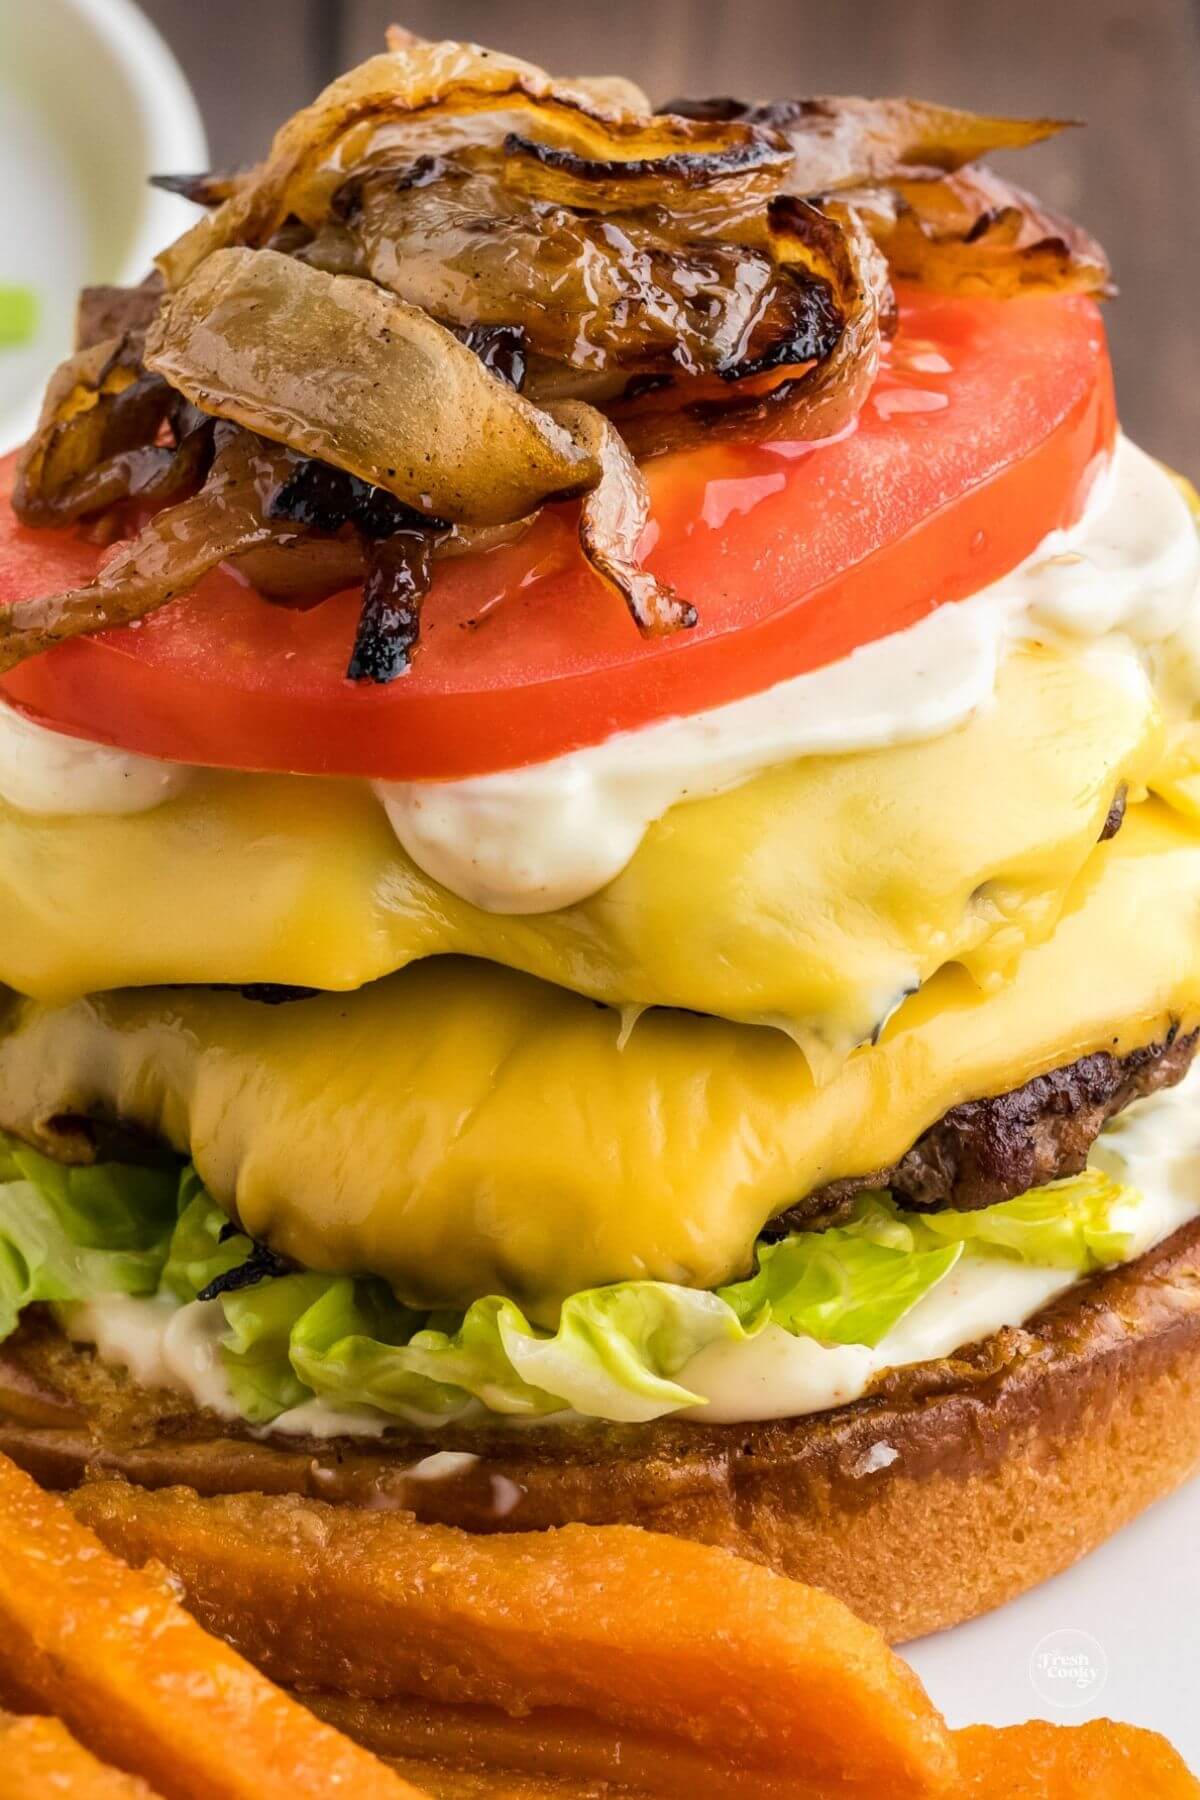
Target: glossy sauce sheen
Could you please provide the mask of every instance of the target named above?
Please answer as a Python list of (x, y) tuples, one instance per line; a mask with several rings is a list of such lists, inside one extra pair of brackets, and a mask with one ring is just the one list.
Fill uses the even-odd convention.
[[(963, 599), (1020, 562), (1050, 532), (1078, 516), (1096, 460), (1111, 447), (1115, 426), (1109, 367), (1097, 308), (1076, 297), (997, 302), (910, 297), (887, 367), (851, 433), (827, 444), (708, 449), (651, 463), (650, 566), (700, 608), (698, 628), (648, 643), (581, 562), (572, 508), (549, 508), (524, 541), (486, 556), (444, 563), (424, 608), (424, 645), (410, 675), (386, 689), (345, 691), (359, 598), (345, 594), (303, 614), (270, 606), (224, 571), (135, 629), (63, 645), (6, 676), (3, 691), (38, 718), (85, 737), (183, 761), (407, 779), (467, 776), (546, 758), (660, 717), (718, 705), (841, 657), (867, 637), (904, 628), (943, 602)], [(87, 578), (96, 553), (73, 535), (11, 531), (0, 547), (0, 601)]]

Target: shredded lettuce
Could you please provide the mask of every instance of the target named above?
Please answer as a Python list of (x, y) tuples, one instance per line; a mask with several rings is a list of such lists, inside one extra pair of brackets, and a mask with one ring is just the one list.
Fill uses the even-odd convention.
[[(514, 1300), (489, 1295), (459, 1314), (422, 1313), (404, 1305), (376, 1278), (302, 1272), (268, 1277), (203, 1303), (222, 1308), (225, 1324), (220, 1346), (232, 1400), (247, 1420), (260, 1426), (318, 1395), (346, 1408), (369, 1406), (400, 1419), (447, 1420), (474, 1408), (530, 1419), (566, 1409), (609, 1420), (642, 1421), (698, 1403), (681, 1378), (692, 1358), (711, 1344), (745, 1342), (770, 1325), (826, 1343), (875, 1346), (966, 1257), (1001, 1257), (1086, 1273), (1134, 1254), (1139, 1194), (1096, 1169), (974, 1213), (904, 1213), (885, 1192), (862, 1195), (847, 1221), (824, 1231), (804, 1231), (757, 1245), (753, 1274), (714, 1293), (655, 1281), (627, 1281), (575, 1294), (564, 1303), (555, 1331), (532, 1325)], [(168, 1296), (180, 1305), (195, 1304), (212, 1282), (245, 1264), (254, 1247), (208, 1195), (196, 1173), (115, 1163), (67, 1168), (0, 1133), (0, 1339), (12, 1331), (23, 1308), (37, 1301), (68, 1303), (111, 1295)]]

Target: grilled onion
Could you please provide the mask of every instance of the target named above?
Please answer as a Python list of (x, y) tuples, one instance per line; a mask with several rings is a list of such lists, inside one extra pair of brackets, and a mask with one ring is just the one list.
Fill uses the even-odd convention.
[(1007, 298), (1033, 292), (1075, 291), (1103, 295), (1112, 292), (1108, 261), (1096, 240), (1072, 222), (1042, 207), (1034, 197), (981, 169), (965, 170), (935, 181), (894, 181), (889, 189), (863, 192), (853, 201), (886, 256), (894, 276), (936, 291)]
[(466, 45), (428, 42), (393, 29), (388, 49), (335, 83), (279, 130), (263, 165), (233, 174), (160, 178), (211, 210), (158, 260), (161, 274), (138, 290), (92, 290), (80, 309), (80, 351), (52, 378), (38, 430), (21, 457), (14, 506), (25, 523), (62, 524), (100, 514), (119, 531), (128, 499), (168, 505), (83, 589), (0, 612), (0, 670), (62, 638), (142, 617), (229, 557), (269, 596), (300, 605), (359, 579), (365, 596), (350, 676), (387, 681), (409, 666), (435, 557), (485, 550), (526, 530), (546, 502), (578, 495), (583, 555), (648, 635), (694, 624), (694, 610), (637, 563), (649, 501), (636, 460), (718, 438), (826, 438), (847, 427), (865, 400), (895, 314), (890, 275), (949, 292), (1109, 291), (1104, 255), (1087, 235), (972, 163), (986, 152), (1028, 146), (1062, 128), (1059, 121), (992, 118), (909, 100), (681, 101), (655, 116), (632, 84), (596, 78), (557, 83), (536, 67)]
[(421, 605), (432, 579), (432, 558), (437, 536), (428, 530), (403, 530), (372, 546), (367, 559), (361, 611), (347, 674), (350, 680), (387, 684), (406, 671), (418, 637)]
[(1111, 292), (1108, 264), (1101, 247), (1082, 229), (1043, 208), (1033, 197), (985, 170), (965, 167), (993, 151), (1025, 148), (1067, 128), (1069, 121), (990, 117), (905, 99), (826, 98), (749, 104), (729, 99), (671, 102), (672, 108), (703, 119), (755, 124), (779, 132), (790, 144), (793, 160), (784, 185), (790, 193), (813, 198), (834, 194), (864, 217), (896, 276), (942, 292), (987, 293), (1004, 298), (1035, 291)]
[(793, 151), (792, 190), (808, 197), (908, 176), (954, 171), (995, 151), (1026, 148), (1065, 129), (1070, 121), (995, 117), (904, 98), (824, 97), (747, 104), (731, 98), (671, 100), (663, 111), (707, 122), (741, 123), (765, 128), (784, 136)]
[(80, 293), (76, 315), (75, 349), (84, 350), (113, 337), (142, 338), (162, 299), (163, 285), (161, 277), (156, 272), (137, 287), (105, 286), (85, 287)]
[(677, 152), (718, 152), (762, 136), (758, 128), (748, 124), (653, 117), (628, 111), (551, 79), (535, 66), (465, 44), (421, 42), (370, 59), (337, 81), (278, 131), (265, 163), (227, 199), (157, 260), (169, 286), (178, 286), (214, 249), (235, 244), (262, 245), (290, 214), (316, 228), (327, 216), (331, 194), (348, 174), (377, 160), (395, 160), (399, 148), (413, 157), (475, 142), (503, 136), (516, 117), (536, 119), (538, 138), (592, 158), (647, 158)]
[(0, 673), (66, 639), (130, 624), (195, 586), (201, 577), (220, 562), (267, 543), (295, 541), (297, 526), (269, 517), (269, 499), (286, 478), (295, 460), (287, 452), (228, 426), (218, 428), (221, 441), (209, 475), (198, 495), (156, 513), (135, 539), (121, 546), (88, 586), (43, 598), (21, 600), (0, 610)]
[(233, 196), (246, 181), (248, 170), (232, 171), (211, 171), (188, 174), (159, 173), (150, 177), (151, 185), (191, 201), (195, 204), (209, 208), (218, 206)]
[(798, 199), (787, 197), (772, 204), (770, 225), (780, 252), (826, 283), (830, 307), (839, 324), (830, 349), (803, 372), (788, 373), (769, 387), (753, 382), (731, 384), (724, 393), (691, 399), (684, 388), (655, 394), (627, 409), (614, 408), (614, 419), (633, 454), (642, 459), (717, 438), (751, 441), (770, 437), (809, 440), (833, 436), (851, 422), (863, 404), (877, 373), (882, 337), (892, 324), (892, 296), (885, 262), (854, 213), (836, 208), (821, 211)]
[(146, 363), (202, 408), (382, 487), (422, 515), (475, 525), (501, 524), (525, 516), (548, 499), (578, 493), (596, 484), (600, 469), (554, 422), (486, 370), (480, 359), (428, 315), (362, 280), (326, 274), (275, 251), (239, 249), (216, 251), (164, 305), (147, 338)]
[[(162, 378), (145, 372), (140, 360), (140, 339), (127, 335), (96, 343), (65, 361), (50, 379), (37, 429), (20, 454), (12, 500), (13, 510), (23, 523), (35, 526), (59, 526), (101, 513), (130, 497), (168, 502), (197, 485), (209, 458), (210, 422), (196, 416)], [(173, 427), (172, 442), (162, 442), (162, 432)]]
[(649, 207), (661, 208), (660, 222), (668, 239), (688, 223), (690, 214), (718, 205), (727, 215), (740, 205), (760, 203), (778, 192), (793, 160), (785, 144), (760, 136), (714, 151), (675, 151), (648, 158), (596, 160), (565, 147), (543, 143), (509, 131), (504, 141), (503, 178), (510, 189), (532, 198), (591, 211), (624, 213)]
[[(522, 143), (516, 152), (475, 151), (380, 170), (353, 178), (334, 196), (340, 224), (305, 251), (305, 260), (343, 269), (358, 245), (358, 270), (402, 299), (458, 326), (505, 325), (521, 330), (532, 352), (580, 371), (618, 370), (625, 376), (652, 374), (740, 376), (779, 363), (808, 361), (832, 347), (822, 338), (835, 328), (805, 267), (776, 261), (762, 194), (746, 184), (763, 178), (778, 189), (786, 159), (752, 160), (751, 170), (703, 157), (663, 158), (661, 165), (631, 162), (628, 183), (612, 174), (622, 164), (595, 164), (572, 154), (564, 166), (542, 162)], [(628, 185), (627, 212), (578, 212), (550, 197), (558, 186), (568, 195), (594, 178), (593, 202)], [(536, 173), (534, 198), (524, 194), (512, 171), (522, 163)], [(703, 201), (704, 216), (667, 205), (671, 194)]]
[(621, 595), (641, 633), (648, 636), (659, 636), (696, 625), (696, 610), (641, 566), (636, 555), (649, 515), (649, 494), (643, 475), (612, 423), (594, 408), (577, 400), (555, 403), (550, 410), (578, 444), (599, 462), (602, 472), (600, 482), (582, 501), (579, 529), (580, 543), (588, 563), (606, 584)]

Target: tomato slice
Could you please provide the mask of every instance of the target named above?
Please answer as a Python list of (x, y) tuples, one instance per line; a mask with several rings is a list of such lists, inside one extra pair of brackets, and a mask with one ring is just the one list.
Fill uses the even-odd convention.
[[(409, 779), (453, 778), (541, 760), (671, 714), (688, 714), (735, 699), (840, 657), (982, 587), (1019, 563), (1051, 529), (1073, 521), (1116, 428), (1110, 369), (1098, 310), (1085, 298), (955, 299), (906, 294), (899, 329), (871, 398), (851, 432), (819, 445), (711, 446), (649, 465), (653, 504), (646, 543), (648, 564), (699, 607), (694, 631), (647, 643), (579, 556), (572, 507), (549, 508), (522, 542), (478, 557), (442, 563), (425, 606), (421, 648), (411, 672), (385, 689), (346, 681), (358, 596), (347, 592), (303, 613), (269, 605), (224, 568), (139, 626), (67, 643), (9, 673), (0, 689), (27, 712), (72, 734), (168, 758), (218, 766)], [(6, 503), (0, 511), (0, 603), (88, 580), (99, 553), (75, 534), (18, 528)]]

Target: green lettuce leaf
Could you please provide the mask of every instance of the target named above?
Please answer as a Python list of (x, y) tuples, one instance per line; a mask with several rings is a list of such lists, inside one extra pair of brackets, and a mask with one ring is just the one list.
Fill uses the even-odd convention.
[(948, 1274), (963, 1252), (961, 1241), (924, 1249), (890, 1245), (849, 1227), (799, 1233), (778, 1242), (760, 1246), (758, 1273), (750, 1280), (718, 1291), (741, 1320), (765, 1318), (796, 1335), (810, 1336), (826, 1342), (874, 1347), (913, 1306)]
[(329, 1276), (299, 1273), (268, 1279), (220, 1298), (229, 1330), (222, 1342), (222, 1355), (232, 1398), (245, 1418), (254, 1423), (267, 1422), (312, 1397), (314, 1390), (298, 1373), (291, 1356), (292, 1334), (332, 1285)]
[(770, 1322), (832, 1342), (874, 1344), (951, 1269), (963, 1251), (958, 1243), (914, 1251), (872, 1239), (887, 1223), (878, 1211), (864, 1211), (861, 1228), (799, 1235), (761, 1248), (758, 1273), (751, 1280), (716, 1293), (657, 1282), (627, 1282), (576, 1294), (565, 1301), (554, 1333), (531, 1325), (515, 1302), (494, 1295), (477, 1302), (459, 1320), (430, 1321), (401, 1307), (379, 1283), (329, 1279), (309, 1310), (294, 1317), (285, 1340), (280, 1318), (264, 1307), (258, 1338), (249, 1329), (252, 1296), (305, 1278), (287, 1278), (223, 1300), (228, 1318), (238, 1317), (237, 1343), (227, 1338), (227, 1362), (254, 1355), (273, 1372), (259, 1390), (260, 1400), (285, 1391), (288, 1366), (312, 1392), (344, 1405), (370, 1405), (395, 1416), (448, 1419), (477, 1403), (496, 1413), (533, 1417), (569, 1408), (590, 1416), (634, 1423), (702, 1402), (675, 1378), (694, 1355), (716, 1341), (744, 1342)]
[[(532, 1325), (513, 1300), (490, 1295), (459, 1314), (418, 1313), (401, 1303), (375, 1278), (300, 1273), (271, 1277), (207, 1303), (223, 1311), (222, 1359), (234, 1403), (247, 1420), (262, 1425), (317, 1395), (344, 1409), (371, 1407), (396, 1418), (445, 1421), (477, 1408), (532, 1419), (566, 1409), (619, 1422), (646, 1420), (699, 1403), (681, 1378), (692, 1358), (714, 1342), (743, 1343), (770, 1325), (829, 1344), (874, 1346), (965, 1257), (1007, 1257), (1085, 1273), (1136, 1254), (1140, 1194), (1095, 1169), (977, 1213), (904, 1213), (886, 1193), (864, 1194), (844, 1224), (758, 1244), (754, 1274), (714, 1293), (665, 1283), (634, 1280), (575, 1294), (564, 1303), (555, 1331)], [(115, 1164), (69, 1169), (0, 1133), (0, 1338), (12, 1330), (22, 1309), (32, 1303), (162, 1293), (189, 1305), (215, 1278), (245, 1263), (254, 1247), (210, 1198), (196, 1173)]]
[(189, 1166), (180, 1179), (178, 1197), (178, 1221), (171, 1239), (163, 1271), (162, 1286), (182, 1303), (193, 1302), (212, 1281), (245, 1263), (254, 1246), (248, 1237), (231, 1231), (228, 1215), (212, 1201), (194, 1169)]
[(316, 1394), (343, 1405), (369, 1404), (395, 1416), (446, 1422), (460, 1415), (478, 1401), (501, 1413), (532, 1416), (555, 1408), (546, 1395), (527, 1389), (507, 1364), (486, 1322), (487, 1301), (472, 1307), (452, 1333), (427, 1325), (427, 1316), (402, 1307), (382, 1283), (343, 1278), (334, 1282), (293, 1331), (290, 1350), (292, 1364)]
[[(424, 1315), (403, 1307), (380, 1281), (302, 1274), (273, 1278), (219, 1298), (228, 1325), (221, 1352), (234, 1400), (247, 1419), (262, 1424), (317, 1394), (341, 1406), (372, 1406), (392, 1416), (445, 1421), (477, 1405), (505, 1415), (538, 1417), (567, 1408), (609, 1420), (642, 1421), (701, 1402), (674, 1378), (694, 1355), (715, 1341), (743, 1342), (770, 1322), (837, 1342), (874, 1342), (946, 1273), (962, 1252), (959, 1244), (906, 1252), (911, 1233), (880, 1204), (865, 1207), (852, 1229), (798, 1236), (763, 1248), (755, 1278), (718, 1294), (665, 1283), (627, 1282), (576, 1294), (564, 1303), (555, 1332), (531, 1325), (514, 1301), (490, 1295), (457, 1316)], [(192, 1300), (214, 1277), (246, 1260), (251, 1240), (228, 1233), (228, 1219), (192, 1177), (181, 1189), (182, 1210), (164, 1267), (163, 1286), (181, 1300)]]
[(152, 1294), (157, 1290), (176, 1213), (178, 1178), (174, 1171), (111, 1163), (67, 1168), (5, 1134), (0, 1134), (0, 1341), (14, 1330), (22, 1309), (37, 1302), (82, 1302), (113, 1294)]
[(641, 1420), (696, 1402), (695, 1396), (669, 1379), (696, 1351), (719, 1335), (736, 1340), (746, 1335), (735, 1316), (712, 1294), (654, 1283), (625, 1283), (572, 1296), (563, 1306), (558, 1330), (552, 1334), (530, 1325), (513, 1301), (493, 1296), (475, 1303), (452, 1330), (425, 1323), (380, 1294), (368, 1300), (369, 1283), (336, 1282), (292, 1332), (291, 1361), (315, 1392), (343, 1403), (371, 1405), (400, 1416), (456, 1417), (474, 1402), (503, 1415), (534, 1417), (569, 1408), (608, 1419)]
[(1134, 1251), (1140, 1192), (1093, 1168), (1063, 1179), (976, 1212), (927, 1214), (920, 1220), (927, 1234), (942, 1242), (970, 1243), (976, 1251), (989, 1251), (1031, 1264), (1086, 1273), (1127, 1260)]

